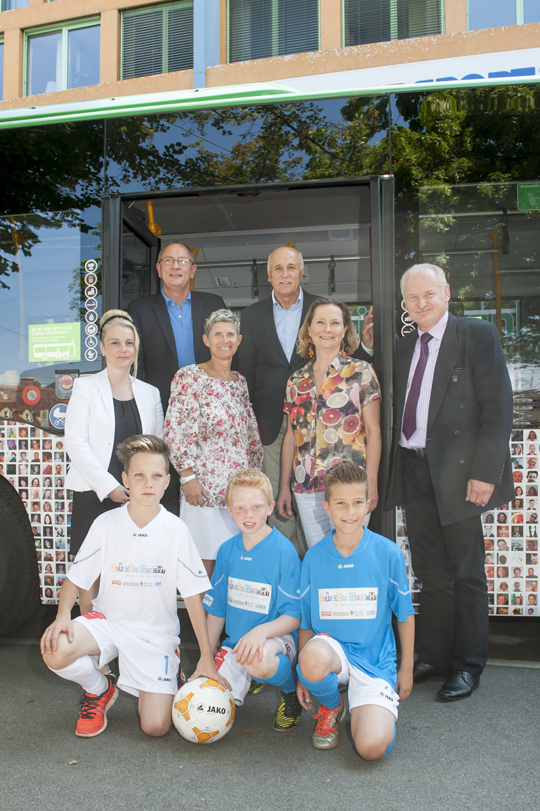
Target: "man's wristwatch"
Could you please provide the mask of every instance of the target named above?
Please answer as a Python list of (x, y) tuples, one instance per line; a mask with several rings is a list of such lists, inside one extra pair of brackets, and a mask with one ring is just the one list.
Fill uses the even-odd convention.
[(189, 482), (197, 478), (197, 474), (192, 474), (186, 477), (180, 477), (180, 482), (182, 486), (183, 486)]

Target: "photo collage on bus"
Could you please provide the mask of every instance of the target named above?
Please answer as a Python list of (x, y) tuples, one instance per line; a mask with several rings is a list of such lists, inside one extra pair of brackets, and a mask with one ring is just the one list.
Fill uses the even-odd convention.
[(17, 492), (28, 514), (35, 544), (42, 602), (55, 604), (69, 566), (69, 544), (72, 502), (72, 493), (65, 488), (66, 468), (67, 464), (64, 439), (32, 426), (6, 420), (0, 426), (0, 470)]

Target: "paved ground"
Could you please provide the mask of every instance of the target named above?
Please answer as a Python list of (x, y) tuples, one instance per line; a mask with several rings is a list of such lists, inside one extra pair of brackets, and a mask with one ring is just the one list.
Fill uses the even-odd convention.
[[(123, 693), (110, 713), (109, 727), (101, 737), (82, 741), (73, 735), (78, 708), (79, 688), (57, 678), (42, 665), (37, 646), (15, 634), (0, 645), (1, 730), (0, 735), (0, 811), (57, 811), (64, 808), (79, 811), (245, 811), (311, 811), (315, 809), (377, 811), (468, 809), (527, 811), (540, 808), (540, 670), (537, 662), (524, 663), (520, 651), (530, 655), (539, 649), (540, 625), (515, 624), (492, 629), (492, 652), (499, 664), (487, 666), (480, 688), (472, 698), (452, 705), (435, 701), (436, 681), (417, 687), (401, 708), (396, 745), (387, 759), (377, 763), (364, 763), (353, 753), (345, 722), (339, 747), (330, 752), (318, 752), (309, 745), (313, 723), (306, 712), (299, 728), (289, 733), (274, 733), (269, 725), (279, 693), (267, 686), (259, 696), (248, 698), (228, 736), (214, 745), (199, 746), (186, 743), (174, 730), (161, 740), (150, 740), (138, 728), (135, 699)], [(184, 662), (188, 673), (195, 658), (195, 649), (184, 650)]]

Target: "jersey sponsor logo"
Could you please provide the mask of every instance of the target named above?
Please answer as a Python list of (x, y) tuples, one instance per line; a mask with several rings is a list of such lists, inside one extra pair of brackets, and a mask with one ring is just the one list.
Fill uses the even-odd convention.
[(166, 573), (166, 569), (164, 565), (159, 563), (147, 562), (114, 561), (110, 563), (111, 583), (116, 586), (136, 588), (150, 588), (154, 587), (161, 588), (164, 582), (163, 578)]
[(353, 563), (349, 564), (340, 564), (342, 563), (338, 564), (338, 569), (343, 569), (354, 568), (354, 564)]
[(239, 560), (252, 561), (252, 558), (247, 556), (241, 555)]
[(319, 617), (324, 620), (349, 619), (374, 619), (377, 614), (378, 587), (371, 588), (318, 589), (319, 607)]
[(212, 604), (214, 599), (211, 595), (207, 594), (206, 594), (202, 601), (204, 605), (211, 606)]
[(272, 586), (268, 584), (249, 581), (238, 578), (228, 577), (228, 604), (234, 607), (255, 612), (268, 615), (272, 592)]
[(111, 563), (111, 572), (122, 572), (130, 574), (138, 573), (141, 574), (166, 574), (166, 569), (162, 564), (152, 563), (146, 563), (142, 562), (138, 563), (134, 562), (124, 562), (120, 561)]

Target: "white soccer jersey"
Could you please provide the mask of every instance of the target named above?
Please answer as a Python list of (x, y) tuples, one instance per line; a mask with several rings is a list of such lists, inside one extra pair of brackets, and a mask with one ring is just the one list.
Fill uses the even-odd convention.
[(78, 553), (67, 577), (78, 587), (87, 590), (101, 576), (98, 596), (94, 601), (94, 609), (102, 613), (112, 622), (142, 638), (178, 637), (179, 629), (176, 598), (177, 590), (186, 598), (206, 591), (211, 586), (192, 538), (184, 522), (161, 506), (159, 514), (141, 530), (131, 519), (126, 505), (120, 508), (101, 515), (94, 522)]

